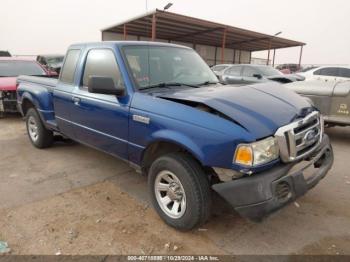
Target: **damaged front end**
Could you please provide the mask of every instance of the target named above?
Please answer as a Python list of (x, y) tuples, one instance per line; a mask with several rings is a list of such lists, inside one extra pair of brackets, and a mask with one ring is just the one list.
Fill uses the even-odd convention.
[(178, 103), (197, 109), (197, 110), (205, 112), (219, 117), (234, 123), (235, 124), (245, 129), (247, 129), (245, 127), (235, 120), (234, 119), (206, 104), (201, 102), (188, 100), (182, 99), (172, 98), (174, 97), (158, 96), (163, 99), (164, 99)]
[(246, 176), (241, 178), (237, 177), (237, 172), (223, 172), (219, 169), (214, 169), (222, 183), (213, 184), (212, 188), (228, 202), (242, 216), (255, 221), (258, 221), (293, 201), (304, 194), (316, 185), (320, 180), (324, 178), (333, 165), (333, 151), (328, 136), (324, 134), (322, 118), (316, 110), (305, 117), (280, 128), (275, 135), (278, 144), (280, 161), (273, 167), (265, 171), (256, 173), (250, 176)]
[(3, 115), (5, 114), (3, 113), (14, 113), (18, 112), (17, 107), (17, 98), (16, 91), (0, 91), (0, 116)]

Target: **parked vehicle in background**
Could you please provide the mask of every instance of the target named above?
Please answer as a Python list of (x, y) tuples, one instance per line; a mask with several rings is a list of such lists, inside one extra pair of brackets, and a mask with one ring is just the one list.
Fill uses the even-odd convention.
[(320, 66), (310, 65), (305, 67), (299, 72), (297, 73), (303, 73), (308, 71), (319, 67)]
[(258, 83), (269, 82), (273, 81), (281, 83), (289, 83), (297, 80), (295, 78), (288, 75), (284, 75), (279, 71), (270, 66), (259, 65), (243, 64), (239, 64), (237, 65), (233, 65), (225, 69), (221, 76), (221, 81), (226, 84), (249, 84)]
[[(211, 189), (215, 190), (243, 216), (257, 221), (289, 203), (313, 188), (326, 174), (333, 164), (333, 155), (328, 136), (323, 131), (323, 123), (318, 111), (305, 99), (273, 82), (252, 86), (229, 86), (221, 85), (214, 74), (200, 56), (191, 48), (166, 43), (121, 41), (72, 45), (67, 52), (59, 80), (27, 76), (19, 77), (18, 106), (26, 120), (28, 136), (32, 144), (39, 149), (52, 145), (54, 132), (118, 157), (126, 161), (137, 170), (147, 175), (150, 197), (154, 207), (162, 219), (169, 225), (182, 230), (188, 230), (205, 222), (210, 215), (211, 199)], [(310, 176), (305, 173), (306, 169), (312, 172)]]
[(350, 116), (349, 112), (350, 108), (350, 79), (346, 80), (347, 81), (342, 80), (330, 79), (313, 78), (302, 82), (295, 82), (284, 86), (304, 96), (309, 98), (313, 103), (320, 111), (324, 117), (325, 123), (329, 126), (346, 126), (350, 125)]
[(290, 74), (288, 75), (289, 79), (293, 80), (293, 82), (298, 81), (304, 81), (306, 78), (304, 76), (297, 74)]
[(42, 65), (48, 69), (49, 70), (51, 70), (57, 72), (57, 74), (59, 74), (62, 66), (63, 65), (64, 55), (39, 55), (36, 60)]
[(332, 80), (336, 81), (349, 80), (350, 78), (350, 66), (324, 66), (320, 67), (312, 68), (306, 71), (297, 74), (303, 76), (307, 79), (314, 78), (326, 80)]
[(11, 57), (11, 54), (7, 51), (0, 50), (0, 57)]
[(16, 82), (19, 75), (44, 76), (49, 76), (53, 74), (49, 71), (48, 71), (38, 63), (36, 61), (20, 59), (21, 58), (2, 57), (0, 60), (0, 116), (2, 116), (6, 113), (10, 113), (17, 112), (17, 103), (16, 94), (17, 86)]
[(221, 76), (225, 69), (233, 65), (231, 64), (219, 64), (217, 65), (216, 65), (212, 67), (211, 68), (215, 75), (220, 79)]
[(282, 64), (277, 66), (276, 65), (276, 69), (282, 71), (289, 72), (289, 74), (293, 74), (299, 72), (302, 68), (298, 65), (300, 64)]

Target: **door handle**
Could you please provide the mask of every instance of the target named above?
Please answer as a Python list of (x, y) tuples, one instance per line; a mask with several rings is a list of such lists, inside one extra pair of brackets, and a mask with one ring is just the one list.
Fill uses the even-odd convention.
[(75, 105), (79, 105), (81, 100), (80, 98), (76, 97), (72, 97), (72, 101), (73, 101)]

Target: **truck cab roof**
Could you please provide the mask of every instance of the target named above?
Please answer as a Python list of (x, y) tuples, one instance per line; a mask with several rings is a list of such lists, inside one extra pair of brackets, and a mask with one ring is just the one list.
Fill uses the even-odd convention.
[(188, 47), (181, 45), (170, 43), (159, 42), (141, 41), (104, 41), (100, 42), (96, 42), (80, 43), (73, 44), (68, 48), (70, 49), (79, 48), (79, 49), (83, 48), (94, 47), (98, 46), (105, 47), (126, 46), (131, 45), (138, 45), (142, 46), (146, 45), (153, 46), (171, 46), (181, 48), (192, 49)]

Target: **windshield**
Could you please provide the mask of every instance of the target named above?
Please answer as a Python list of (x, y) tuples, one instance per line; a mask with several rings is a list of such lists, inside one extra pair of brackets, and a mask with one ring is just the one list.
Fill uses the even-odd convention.
[(20, 75), (45, 75), (45, 72), (37, 63), (29, 61), (0, 61), (0, 77), (16, 77)]
[(122, 48), (129, 67), (140, 90), (147, 87), (157, 85), (164, 83), (180, 83), (186, 85), (199, 85), (205, 83), (217, 83), (218, 81), (214, 74), (208, 66), (194, 50), (180, 47), (160, 46), (127, 46)]
[(281, 73), (281, 72), (277, 70), (272, 67), (268, 66), (258, 66), (259, 71), (263, 74), (262, 75), (267, 77), (272, 76), (283, 75), (283, 73)]

